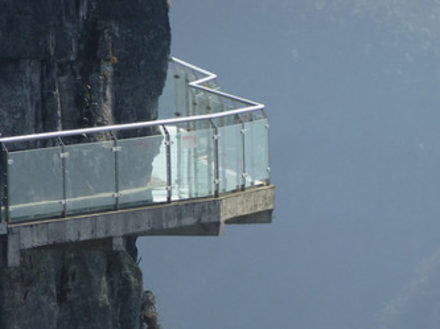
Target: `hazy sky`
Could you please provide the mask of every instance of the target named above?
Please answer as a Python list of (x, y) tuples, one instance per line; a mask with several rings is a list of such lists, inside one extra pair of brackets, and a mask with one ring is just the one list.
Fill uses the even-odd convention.
[(174, 55), (217, 73), (224, 90), (265, 103), (271, 123), (271, 146), (272, 178), (276, 188), (276, 209), (272, 225), (227, 227), (223, 236), (207, 238), (143, 238), (138, 241), (145, 288), (155, 291), (162, 329), (400, 329), (438, 329), (440, 325), (440, 92), (440, 0), (257, 0), (173, 0), (171, 11)]

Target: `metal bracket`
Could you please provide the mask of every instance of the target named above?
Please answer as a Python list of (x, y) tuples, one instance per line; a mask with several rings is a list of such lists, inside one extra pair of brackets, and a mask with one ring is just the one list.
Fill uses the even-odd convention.
[(118, 198), (122, 196), (122, 193), (118, 192), (116, 192), (111, 195), (115, 198)]
[(14, 164), (14, 160), (12, 159), (8, 159), (7, 161), (8, 165), (13, 165)]
[(60, 158), (63, 158), (61, 159), (65, 158), (69, 158), (69, 152), (64, 152), (60, 153)]
[(120, 152), (122, 148), (120, 147), (122, 146), (113, 146), (112, 148), (112, 152)]

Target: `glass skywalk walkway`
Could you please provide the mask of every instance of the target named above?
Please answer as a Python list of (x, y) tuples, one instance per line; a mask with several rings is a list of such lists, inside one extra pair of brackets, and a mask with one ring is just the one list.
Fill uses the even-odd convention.
[[(160, 103), (166, 109), (173, 109), (172, 118), (153, 121), (1, 138), (1, 187), (1, 222), (16, 223), (46, 219), (51, 219), (159, 204), (199, 198), (216, 197), (222, 194), (241, 191), (270, 183), (268, 140), (268, 122), (263, 105), (222, 92), (217, 84), (215, 75), (178, 59), (171, 58), (167, 82)], [(161, 115), (168, 112), (160, 109)]]

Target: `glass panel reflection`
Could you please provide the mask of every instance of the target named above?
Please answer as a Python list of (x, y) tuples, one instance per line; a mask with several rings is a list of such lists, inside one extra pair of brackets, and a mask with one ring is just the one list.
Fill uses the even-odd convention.
[(192, 131), (187, 131), (181, 128), (175, 128), (175, 132), (171, 133), (171, 150), (172, 168), (173, 190), (172, 196), (173, 200), (209, 196), (214, 194), (214, 156), (213, 129), (204, 129)]
[(165, 202), (167, 199), (167, 174), (165, 140), (161, 134), (155, 136), (151, 136), (128, 139), (119, 140), (117, 145), (121, 148), (118, 154), (118, 178), (120, 195), (119, 202), (121, 207), (133, 206), (141, 204), (147, 204), (155, 202)]
[(269, 164), (268, 141), (268, 119), (261, 119), (255, 121), (245, 122), (245, 156), (246, 186), (257, 185), (263, 185), (269, 180)]
[(185, 72), (181, 70), (176, 69), (174, 77), (175, 79), (176, 106), (176, 116), (189, 116), (188, 109), (187, 76)]
[(242, 135), (241, 133), (242, 127), (241, 123), (229, 126), (221, 127), (218, 128), (219, 136), (219, 159), (220, 193), (238, 190), (243, 183), (242, 181), (243, 165), (243, 150)]
[(8, 154), (9, 198), (10, 221), (28, 220), (42, 218), (48, 218), (62, 215), (63, 209), (62, 201), (63, 193), (61, 151), (61, 147), (49, 147), (51, 148), (12, 152)]
[(112, 209), (115, 204), (115, 162), (113, 146), (113, 141), (98, 142), (65, 146), (65, 150), (68, 154), (66, 161), (66, 183), (67, 205), (67, 213), (72, 214), (97, 211), (100, 210)]

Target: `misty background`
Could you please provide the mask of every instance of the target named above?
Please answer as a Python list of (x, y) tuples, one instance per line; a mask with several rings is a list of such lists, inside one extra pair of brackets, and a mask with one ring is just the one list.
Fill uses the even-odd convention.
[(223, 90), (264, 103), (271, 122), (271, 153), (272, 181), (276, 186), (276, 208), (271, 225), (227, 226), (222, 237), (147, 237), (138, 240), (145, 287), (155, 292), (162, 329), (354, 329), (439, 329), (440, 323), (440, 0), (173, 0), (170, 15), (173, 37), (171, 54), (218, 74)]

